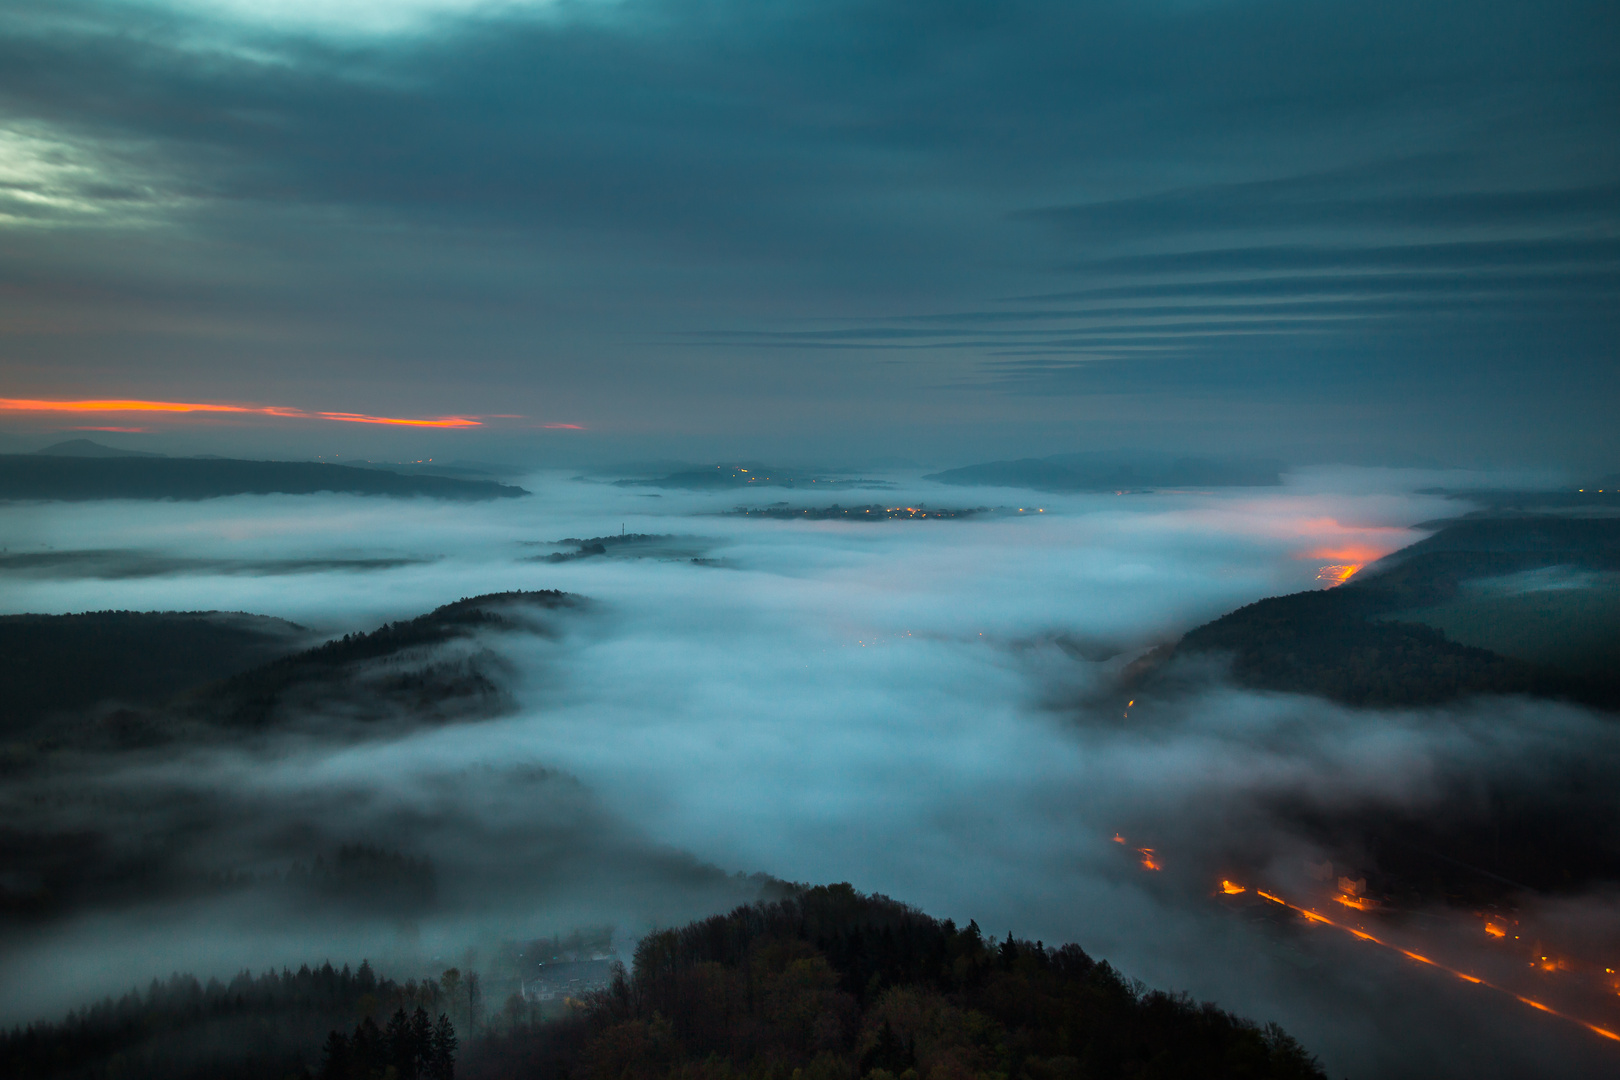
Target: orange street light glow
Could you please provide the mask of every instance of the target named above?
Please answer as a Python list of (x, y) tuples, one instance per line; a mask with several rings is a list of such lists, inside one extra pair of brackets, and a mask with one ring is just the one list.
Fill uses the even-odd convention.
[[(1332, 919), (1289, 902), (1281, 897), (1256, 888), (1258, 896), (1292, 910), (1313, 923), (1322, 923), (1347, 932), (1357, 938), (1397, 952), (1410, 959), (1445, 972), (1463, 981), (1513, 997), (1522, 1003), (1540, 1011), (1577, 1024), (1608, 1040), (1620, 1042), (1620, 1033), (1586, 1021), (1506, 989), (1481, 978), (1455, 969), (1424, 956), (1385, 942), (1363, 931), (1337, 922)], [(1231, 893), (1230, 883), (1223, 881), (1223, 891)]]
[(1318, 568), (1317, 580), (1328, 583), (1329, 588), (1345, 583), (1363, 567), (1363, 563), (1325, 565)]
[(253, 406), (211, 403), (155, 401), (132, 399), (103, 399), (64, 401), (0, 398), (0, 412), (66, 413), (145, 413), (258, 415), (297, 419), (318, 419), (339, 422), (442, 428), (461, 428), (481, 425), (482, 421), (471, 417), (396, 418), (348, 412), (312, 411), (288, 407), (270, 406)]

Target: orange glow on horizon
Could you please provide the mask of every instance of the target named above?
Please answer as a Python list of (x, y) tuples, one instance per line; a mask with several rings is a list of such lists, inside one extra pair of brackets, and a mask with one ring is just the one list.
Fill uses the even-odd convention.
[[(466, 417), (445, 417), (425, 419), (383, 417), (351, 413), (319, 412), (312, 415), (318, 418), (335, 421), (370, 424), (411, 426), (445, 428), (458, 428), (482, 425), (480, 420)], [(286, 412), (279, 411), (274, 415), (286, 415)]]
[(1354, 543), (1346, 545), (1316, 548), (1306, 553), (1306, 557), (1315, 559), (1334, 560), (1344, 563), (1366, 564), (1381, 558), (1396, 548), (1369, 545), (1360, 543)]
[[(0, 412), (45, 413), (141, 413), (257, 415), (291, 419), (317, 419), (337, 422), (439, 428), (460, 428), (480, 426), (483, 421), (472, 417), (450, 416), (423, 418), (398, 418), (359, 413), (331, 411), (315, 411), (279, 406), (255, 406), (214, 403), (156, 401), (136, 399), (99, 399), (66, 401), (0, 398)], [(80, 430), (142, 430), (107, 427)]]
[(1247, 891), (1246, 887), (1224, 879), (1221, 883), (1222, 892), (1227, 895), (1236, 895)]

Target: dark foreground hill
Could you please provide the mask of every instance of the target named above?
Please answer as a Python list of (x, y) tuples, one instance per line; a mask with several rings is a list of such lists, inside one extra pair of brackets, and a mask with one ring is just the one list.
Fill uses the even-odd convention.
[[(1620, 680), (1614, 672), (1510, 656), (1448, 638), (1436, 613), (1453, 619), (1488, 606), (1500, 592), (1538, 587), (1518, 576), (1555, 569), (1600, 580), (1620, 569), (1620, 518), (1572, 518), (1546, 514), (1465, 519), (1441, 524), (1438, 533), (1372, 564), (1344, 586), (1263, 599), (1189, 632), (1173, 650), (1176, 655), (1216, 654), (1230, 657), (1234, 679), (1251, 688), (1315, 694), (1352, 705), (1376, 707), (1433, 705), (1480, 694), (1517, 694), (1565, 699), (1609, 709), (1620, 709)], [(1609, 635), (1615, 612), (1571, 607), (1570, 619), (1597, 623), (1588, 628), (1568, 627), (1572, 635)], [(1565, 594), (1587, 585), (1554, 581)], [(1494, 591), (1479, 586), (1492, 581), (1509, 583)]]
[(455, 500), (484, 500), (528, 495), (524, 489), (491, 481), (461, 479), (429, 475), (404, 475), (379, 469), (309, 462), (261, 461), (216, 458), (104, 457), (46, 455), (0, 455), (0, 501), (80, 501), (106, 499), (161, 499), (196, 500), (242, 494), (309, 494), (325, 492), (391, 496), (419, 496)]
[(160, 1080), (407, 1077), (447, 1076), (425, 1025), (442, 1013), (447, 1036), (461, 1032), (455, 1071), (464, 1080), (790, 1080), (973, 1080), (1111, 1080), (1117, 1078), (1311, 1080), (1325, 1076), (1312, 1057), (1281, 1029), (1236, 1017), (1213, 1005), (1145, 988), (1071, 945), (1051, 949), (1036, 941), (985, 941), (975, 923), (963, 929), (886, 898), (838, 885), (805, 889), (642, 939), (632, 969), (551, 1019), (517, 995), (486, 1014), (469, 991), (477, 977), (457, 972), (405, 985), (326, 967), (204, 986), (187, 977), (0, 1039), (0, 1073), (19, 1078), (142, 1076)]

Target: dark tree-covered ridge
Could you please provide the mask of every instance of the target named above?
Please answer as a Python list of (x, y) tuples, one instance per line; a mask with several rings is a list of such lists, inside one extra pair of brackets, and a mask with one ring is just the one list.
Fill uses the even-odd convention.
[(325, 492), (406, 497), (417, 496), (456, 500), (483, 500), (528, 495), (525, 489), (495, 482), (426, 475), (404, 475), (386, 470), (312, 462), (262, 461), (216, 458), (73, 457), (34, 455), (0, 455), (0, 501), (80, 501), (110, 499), (157, 499), (196, 500), (243, 494), (311, 494)]
[(975, 923), (963, 929), (883, 896), (865, 896), (844, 884), (807, 889), (779, 901), (752, 905), (642, 939), (633, 966), (565, 1023), (518, 1025), (492, 1036), (467, 1060), (464, 1077), (533, 1077), (548, 1080), (709, 1080), (746, 1080), (1102, 1080), (1118, 1077), (1193, 1078), (1319, 1078), (1324, 1075), (1311, 1056), (1276, 1025), (1260, 1025), (1182, 996), (1147, 990), (1070, 944), (1056, 949), (1025, 940), (986, 941)]
[(813, 521), (834, 520), (862, 522), (874, 522), (892, 520), (963, 519), (995, 512), (990, 507), (962, 508), (933, 508), (922, 506), (890, 506), (883, 504), (863, 504), (847, 507), (835, 503), (826, 507), (789, 507), (785, 506), (739, 507), (730, 512), (730, 516), (749, 516), (780, 520), (809, 520)]
[(482, 1020), (477, 974), (449, 970), (439, 979), (399, 983), (377, 977), (368, 965), (240, 975), (227, 984), (179, 975), (75, 1012), (59, 1023), (38, 1023), (0, 1036), (0, 1075), (26, 1080), (141, 1078), (269, 1080), (317, 1075), (335, 1080), (496, 1080), (1111, 1080), (1115, 1078), (1324, 1080), (1315, 1059), (1279, 1027), (1238, 1018), (1210, 1003), (1147, 989), (1072, 945), (983, 938), (976, 923), (962, 929), (895, 901), (841, 885), (786, 888), (787, 896), (646, 936), (635, 950), (634, 968), (549, 1020), (516, 993), (495, 1016)]
[(492, 702), (501, 692), (477, 656), (405, 665), (381, 681), (358, 686), (348, 678), (359, 665), (439, 647), (482, 631), (523, 628), (533, 631), (542, 627), (521, 617), (523, 610), (557, 610), (583, 607), (585, 598), (555, 590), (504, 592), (464, 598), (413, 619), (386, 624), (368, 633), (353, 633), (229, 678), (197, 695), (193, 707), (232, 724), (264, 725), (281, 705), (300, 692), (373, 698), (378, 706), (391, 710), (402, 705), (430, 707), (448, 702)]
[(1603, 571), (1620, 569), (1620, 518), (1577, 518), (1548, 515), (1518, 515), (1442, 522), (1437, 534), (1383, 558), (1343, 586), (1263, 599), (1185, 634), (1175, 652), (1229, 655), (1235, 680), (1247, 687), (1318, 695), (1361, 707), (1426, 706), (1482, 694), (1516, 694), (1567, 699), (1608, 709), (1620, 708), (1620, 680), (1574, 676), (1450, 640), (1442, 631), (1405, 619), (1405, 613), (1450, 600), (1465, 582), (1557, 566)]
[[(401, 982), (379, 977), (364, 961), (356, 971), (330, 965), (234, 976), (228, 983), (180, 974), (153, 980), (148, 987), (74, 1011), (61, 1022), (32, 1024), (0, 1035), (0, 1074), (11, 1080), (270, 1080), (311, 1077), (335, 1029), (347, 1030), (360, 1018), (359, 1052), (344, 1061), (368, 1065), (366, 1072), (332, 1074), (345, 1080), (383, 1078), (388, 1065), (403, 1080), (399, 1066), (411, 1062), (418, 1080), (450, 1080), (457, 1039), (446, 1012), (456, 1008), (446, 979)], [(404, 1029), (378, 1027), (391, 1016), (405, 1018)], [(440, 1016), (423, 1036), (422, 1019)]]
[[(458, 600), (426, 614), (294, 652), (309, 639), (305, 628), (264, 616), (217, 612), (98, 612), (64, 616), (22, 615), (0, 617), (0, 762), (12, 770), (44, 764), (55, 749), (118, 751), (153, 747), (181, 740), (210, 740), (310, 715), (365, 721), (389, 718), (414, 724), (493, 715), (507, 704), (504, 661), (475, 637), (484, 630), (517, 630), (545, 634), (555, 631), (538, 613), (582, 607), (584, 598), (552, 590), (502, 592)], [(327, 724), (329, 735), (353, 734), (356, 728)]]
[(62, 615), (29, 614), (0, 616), (0, 735), (17, 736), (33, 723), (54, 713), (83, 708), (110, 698), (128, 704), (152, 704), (195, 685), (235, 675), (285, 654), (308, 638), (305, 629), (280, 619), (234, 612), (152, 612), (104, 611)]

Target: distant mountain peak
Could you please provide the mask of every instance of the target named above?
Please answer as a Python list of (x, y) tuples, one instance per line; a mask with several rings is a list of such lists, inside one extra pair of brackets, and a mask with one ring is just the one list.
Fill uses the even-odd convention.
[(77, 438), (55, 444), (36, 451), (38, 455), (69, 457), (115, 458), (120, 457), (159, 458), (168, 456), (158, 453), (115, 448), (84, 438)]

